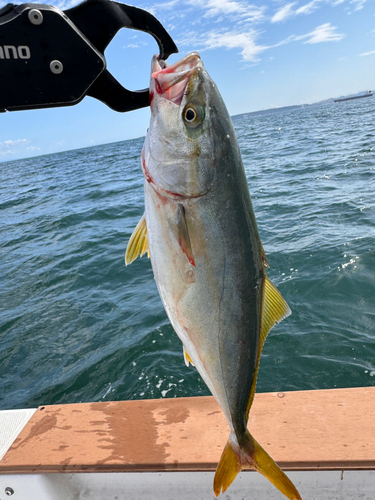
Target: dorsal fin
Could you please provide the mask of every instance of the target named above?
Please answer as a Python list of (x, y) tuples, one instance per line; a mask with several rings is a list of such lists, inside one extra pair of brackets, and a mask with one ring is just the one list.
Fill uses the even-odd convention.
[(128, 265), (132, 263), (138, 256), (142, 257), (147, 251), (149, 258), (150, 256), (149, 247), (147, 235), (147, 227), (146, 223), (145, 214), (143, 215), (133, 232), (129, 240), (126, 251), (125, 256), (125, 264)]
[(247, 406), (246, 417), (247, 418), (253, 401), (261, 353), (266, 337), (273, 326), (278, 323), (291, 314), (291, 310), (279, 291), (264, 273), (264, 280), (262, 294), (261, 320), (260, 329), (260, 334), (257, 358), (252, 385)]

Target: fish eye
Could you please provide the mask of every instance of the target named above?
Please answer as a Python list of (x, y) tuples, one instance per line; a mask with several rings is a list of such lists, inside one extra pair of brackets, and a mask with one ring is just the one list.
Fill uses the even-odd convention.
[(186, 121), (191, 122), (195, 119), (196, 115), (195, 111), (193, 109), (189, 108), (185, 111), (185, 117)]
[(204, 117), (204, 107), (199, 104), (194, 103), (190, 103), (185, 106), (183, 111), (182, 116), (186, 126), (190, 128), (194, 128), (199, 125), (202, 121)]

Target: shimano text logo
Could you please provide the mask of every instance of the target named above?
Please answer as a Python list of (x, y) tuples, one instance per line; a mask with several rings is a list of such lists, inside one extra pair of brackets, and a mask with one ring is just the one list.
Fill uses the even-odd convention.
[(12, 45), (3, 45), (5, 46), (0, 46), (0, 59), (30, 59), (31, 57), (30, 47), (24, 45), (18, 46), (17, 47)]

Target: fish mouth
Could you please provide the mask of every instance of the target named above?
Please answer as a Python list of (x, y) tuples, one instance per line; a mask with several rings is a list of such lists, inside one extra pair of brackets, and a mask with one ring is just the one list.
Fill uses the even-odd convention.
[(165, 61), (159, 58), (159, 56), (155, 55), (152, 60), (151, 71), (151, 91), (153, 90), (166, 99), (178, 105), (181, 104), (185, 91), (187, 85), (192, 75), (198, 71), (203, 65), (200, 56), (197, 52), (192, 52), (177, 62), (172, 65), (168, 65)]

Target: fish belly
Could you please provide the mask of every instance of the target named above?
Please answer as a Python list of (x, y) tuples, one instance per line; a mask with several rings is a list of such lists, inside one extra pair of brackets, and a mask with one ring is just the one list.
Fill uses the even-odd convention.
[[(222, 203), (217, 203), (217, 193), (192, 200), (181, 201), (162, 197), (146, 181), (145, 186), (145, 209), (151, 258), (154, 275), (163, 304), (173, 327), (203, 379), (221, 406), (232, 430), (245, 424), (245, 413), (254, 373), (259, 337), (260, 291), (259, 275), (254, 270), (254, 251), (245, 214), (235, 223), (238, 207), (228, 214), (228, 210), (223, 210)], [(190, 250), (186, 251), (186, 235), (182, 239), (179, 220), (182, 202), (187, 225)], [(260, 247), (255, 253), (260, 255)]]

